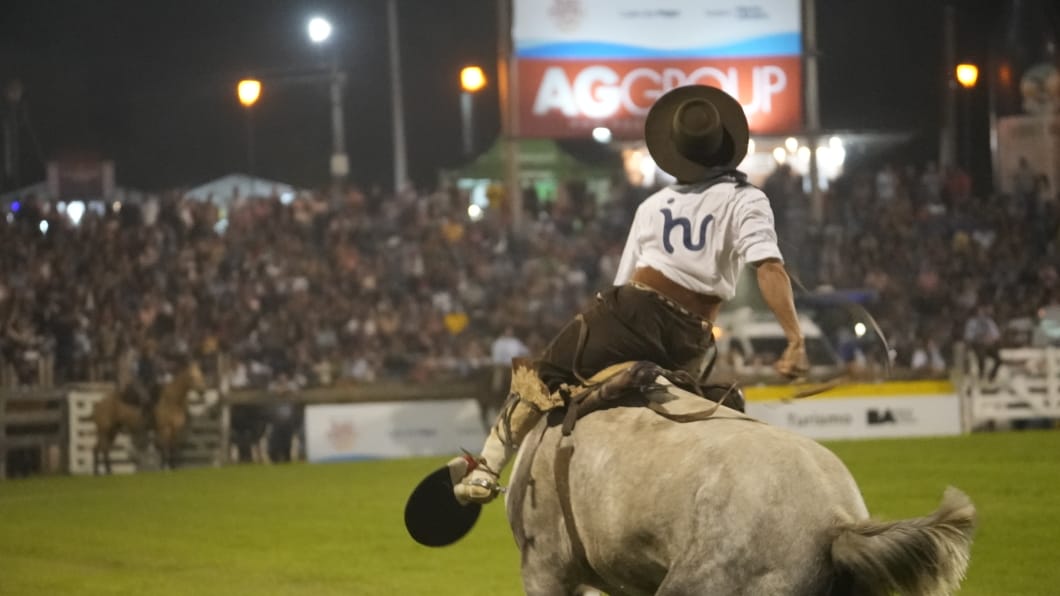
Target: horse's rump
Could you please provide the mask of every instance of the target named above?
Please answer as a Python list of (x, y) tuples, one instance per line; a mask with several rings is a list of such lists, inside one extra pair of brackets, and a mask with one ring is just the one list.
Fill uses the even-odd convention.
[[(589, 584), (614, 594), (745, 593), (825, 594), (833, 585), (832, 544), (844, 528), (860, 528), (869, 516), (853, 477), (836, 456), (813, 440), (761, 423), (723, 406), (709, 421), (675, 423), (645, 408), (623, 407), (595, 412), (579, 421), (573, 435), (563, 438), (560, 428), (543, 423), (526, 438), (512, 475), (507, 512), (524, 559), (524, 583), (528, 593), (562, 592), (569, 585)], [(675, 409), (701, 409), (706, 402), (698, 398), (682, 398)], [(560, 445), (570, 449), (567, 462), (560, 454)], [(545, 574), (551, 574), (560, 584), (549, 584)], [(569, 488), (559, 486), (565, 475)]]

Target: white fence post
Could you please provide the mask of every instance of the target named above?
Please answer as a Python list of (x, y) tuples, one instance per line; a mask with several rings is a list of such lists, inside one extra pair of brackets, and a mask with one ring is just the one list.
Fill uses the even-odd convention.
[(1000, 351), (1003, 364), (995, 381), (983, 382), (974, 375), (966, 375), (959, 387), (963, 395), (967, 395), (966, 407), (969, 411), (965, 421), (972, 430), (986, 423), (1008, 423), (1015, 420), (1042, 418), (1060, 419), (1060, 351), (1053, 347), (1033, 348), (1004, 349)]

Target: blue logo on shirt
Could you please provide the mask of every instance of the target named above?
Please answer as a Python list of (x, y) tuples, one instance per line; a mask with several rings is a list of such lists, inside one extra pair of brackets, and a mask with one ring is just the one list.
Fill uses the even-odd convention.
[(660, 210), (665, 217), (663, 232), (663, 242), (665, 250), (670, 254), (674, 254), (674, 247), (670, 240), (671, 231), (676, 227), (681, 227), (682, 231), (682, 240), (684, 247), (690, 251), (698, 251), (704, 248), (706, 240), (705, 234), (707, 225), (714, 219), (712, 215), (707, 215), (700, 224), (698, 231), (699, 233), (697, 241), (693, 242), (692, 235), (692, 223), (687, 217), (674, 217), (670, 208), (665, 208)]

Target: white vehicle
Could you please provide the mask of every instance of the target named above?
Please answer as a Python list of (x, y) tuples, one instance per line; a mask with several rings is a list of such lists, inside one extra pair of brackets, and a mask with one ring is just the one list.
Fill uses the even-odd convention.
[(1060, 345), (1060, 306), (1053, 305), (1039, 309), (1037, 325), (1033, 327), (1031, 342), (1033, 347), (1037, 347), (1056, 346)]
[[(735, 376), (737, 380), (752, 377), (773, 376), (772, 365), (783, 352), (788, 343), (782, 328), (769, 311), (757, 312), (747, 306), (720, 313), (715, 326), (714, 333), (718, 348), (717, 374), (723, 377)], [(814, 378), (824, 378), (835, 374), (842, 366), (841, 360), (831, 347), (818, 326), (806, 316), (800, 316), (799, 321), (805, 340), (807, 355), (811, 365), (810, 376)]]

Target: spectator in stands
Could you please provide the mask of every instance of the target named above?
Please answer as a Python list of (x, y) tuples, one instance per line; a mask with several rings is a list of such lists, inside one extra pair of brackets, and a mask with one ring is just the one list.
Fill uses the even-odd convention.
[(934, 161), (928, 163), (920, 175), (917, 198), (918, 203), (928, 206), (941, 205), (942, 177)]
[(892, 164), (887, 164), (877, 172), (875, 180), (876, 192), (876, 196), (877, 200), (884, 204), (890, 203), (897, 197), (899, 181), (898, 175)]
[(499, 366), (510, 367), (513, 358), (526, 356), (529, 352), (527, 346), (515, 336), (513, 327), (507, 326), (499, 337), (494, 340), (491, 347), (491, 359), (494, 364)]
[(951, 210), (958, 209), (964, 209), (971, 196), (971, 177), (962, 169), (955, 166), (948, 168), (944, 184), (948, 205)]
[(910, 367), (916, 376), (929, 377), (936, 377), (944, 375), (947, 371), (946, 366), (946, 362), (938, 345), (934, 338), (928, 337), (920, 340), (911, 357)]
[(1026, 157), (1021, 156), (1012, 180), (1018, 205), (1023, 208), (1028, 222), (1033, 222), (1038, 216), (1040, 197), (1040, 193), (1047, 182), (1046, 177), (1032, 169)]
[[(976, 355), (980, 378), (986, 377), (990, 382), (994, 381), (1001, 363), (999, 350), (1001, 338), (999, 327), (992, 317), (990, 306), (981, 303), (977, 308), (975, 315), (967, 321), (964, 331), (964, 339)], [(986, 372), (986, 358), (993, 359), (993, 364), (988, 375)]]

